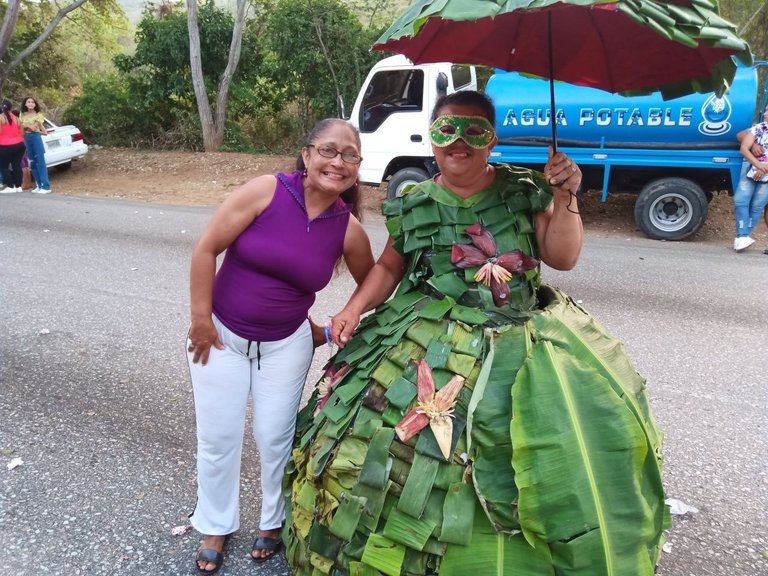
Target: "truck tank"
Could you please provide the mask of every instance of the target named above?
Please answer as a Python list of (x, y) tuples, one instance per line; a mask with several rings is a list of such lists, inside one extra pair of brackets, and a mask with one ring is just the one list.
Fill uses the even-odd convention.
[[(755, 67), (739, 67), (731, 87), (721, 99), (711, 93), (690, 95), (665, 102), (659, 94), (626, 97), (591, 88), (555, 82), (555, 94), (558, 143), (563, 146), (680, 149), (739, 148), (735, 134), (753, 124), (757, 91), (757, 75)], [(551, 141), (550, 81), (499, 71), (489, 79), (485, 92), (492, 98), (496, 108), (497, 135), (501, 144), (533, 145)]]

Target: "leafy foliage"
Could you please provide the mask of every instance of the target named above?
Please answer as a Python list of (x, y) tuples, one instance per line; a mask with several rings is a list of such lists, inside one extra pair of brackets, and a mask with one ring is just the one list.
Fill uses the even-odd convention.
[(309, 124), (316, 118), (310, 117), (309, 110), (313, 111), (315, 117), (338, 116), (337, 93), (342, 96), (346, 108), (351, 108), (355, 95), (370, 67), (382, 55), (370, 53), (369, 48), (375, 34), (364, 30), (358, 19), (338, 0), (280, 0), (270, 15), (265, 30), (270, 46), (277, 58), (277, 72), (285, 83), (288, 97), (300, 101), (306, 113), (305, 124)]
[[(134, 55), (115, 58), (115, 64), (119, 70), (126, 73), (140, 72), (151, 79), (150, 96), (160, 99), (170, 99), (185, 103), (194, 103), (189, 60), (189, 40), (185, 11), (173, 10), (158, 17), (147, 10), (138, 27), (136, 35), (136, 50)], [(198, 14), (201, 42), (201, 55), (205, 80), (209, 91), (215, 89), (219, 75), (226, 66), (233, 25), (233, 17), (229, 12), (216, 7), (212, 0), (208, 0), (201, 6)], [(235, 77), (236, 81), (256, 75), (261, 58), (256, 37), (252, 28), (243, 35), (243, 53), (249, 57), (242, 59)]]
[[(48, 34), (46, 31), (60, 11), (68, 7), (67, 3), (41, 2), (23, 2), (6, 52), (0, 61), (0, 73), (4, 82), (3, 93), (17, 100), (31, 93), (47, 108), (48, 114), (57, 117), (55, 108), (67, 105), (71, 99), (71, 94), (78, 91), (86, 74), (90, 71), (107, 71), (111, 66), (111, 55), (121, 49), (119, 42), (124, 41), (130, 27), (115, 0), (91, 0), (73, 10)], [(24, 57), (24, 52), (42, 38), (47, 38), (28, 55)], [(0, 17), (4, 17), (7, 4), (0, 5)], [(20, 57), (22, 61), (17, 65), (13, 62)]]
[[(63, 52), (58, 49), (63, 43), (61, 30), (56, 28), (47, 42), (42, 44), (34, 54), (34, 56), (23, 61), (6, 80), (3, 92), (5, 97), (10, 96), (14, 104), (28, 93), (36, 93), (43, 88), (53, 88), (57, 90), (63, 90), (66, 83), (66, 63)], [(55, 12), (55, 8), (48, 4), (31, 4), (24, 6), (20, 12), (13, 35), (9, 44), (7, 53), (3, 59), (4, 63), (10, 62), (15, 56), (35, 40)]]
[[(115, 58), (116, 75), (105, 78), (93, 78), (84, 84), (82, 96), (76, 99), (73, 111), (66, 117), (71, 121), (79, 117), (87, 135), (102, 144), (162, 147), (178, 147), (197, 150), (201, 148), (200, 122), (197, 117), (189, 61), (189, 41), (185, 11), (164, 4), (162, 9), (155, 12), (147, 9), (137, 29), (135, 53), (130, 56), (120, 55)], [(231, 14), (208, 0), (199, 10), (201, 50), (204, 78), (209, 94), (215, 91), (220, 73), (226, 65), (234, 21)], [(256, 81), (261, 57), (255, 26), (248, 26), (243, 37), (243, 57), (234, 79), (233, 92), (236, 111), (254, 99), (250, 84), (262, 89), (265, 83)], [(231, 122), (225, 133), (225, 141), (229, 148), (241, 149), (247, 146), (236, 126)], [(121, 109), (125, 118), (141, 118), (140, 122), (124, 122), (109, 111), (114, 104)]]
[(105, 76), (96, 76), (89, 78), (84, 82), (82, 95), (75, 99), (75, 104), (65, 113), (65, 121), (80, 126), (87, 141), (97, 140), (100, 144), (108, 146), (152, 146), (157, 125), (170, 125), (166, 116), (167, 110), (160, 103), (144, 96), (151, 90), (151, 81), (144, 76), (116, 73)]
[[(406, 0), (253, 0), (243, 40), (241, 59), (231, 88), (227, 111), (224, 149), (294, 151), (304, 132), (317, 118), (338, 115), (337, 94), (342, 96), (347, 114), (370, 66), (385, 54), (368, 50), (376, 38), (406, 6)], [(202, 143), (190, 73), (188, 35), (184, 3), (164, 2), (146, 10), (135, 32), (136, 53), (115, 58), (116, 73), (104, 56), (121, 51), (125, 27), (115, 19), (101, 35), (83, 18), (97, 18), (94, 12), (80, 14), (76, 22), (62, 24), (56, 35), (22, 66), (13, 80), (24, 78), (22, 83), (64, 101), (78, 95), (65, 119), (76, 122), (91, 140), (102, 144), (200, 149)], [(232, 14), (208, 0), (203, 0), (198, 13), (204, 75), (209, 95), (213, 95), (227, 59), (233, 24)], [(767, 11), (760, 0), (722, 0), (721, 13), (741, 27), (750, 22), (746, 35), (758, 59), (766, 57)], [(81, 80), (84, 69), (92, 73), (85, 82)], [(21, 22), (16, 34), (23, 34), (25, 29)], [(21, 36), (13, 41), (24, 45)]]

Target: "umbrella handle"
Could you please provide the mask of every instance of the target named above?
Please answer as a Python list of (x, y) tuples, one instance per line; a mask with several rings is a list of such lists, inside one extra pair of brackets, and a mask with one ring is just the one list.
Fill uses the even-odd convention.
[(552, 133), (552, 142), (553, 152), (557, 153), (557, 125), (555, 102), (554, 79), (553, 49), (551, 16), (553, 12), (549, 11), (547, 12), (548, 22), (548, 41), (549, 63), (550, 95), (550, 109)]

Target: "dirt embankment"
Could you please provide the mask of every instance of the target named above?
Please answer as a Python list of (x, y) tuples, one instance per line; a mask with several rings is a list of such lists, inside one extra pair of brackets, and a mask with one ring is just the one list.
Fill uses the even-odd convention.
[[(238, 186), (249, 179), (262, 174), (292, 170), (295, 161), (294, 157), (229, 153), (203, 153), (97, 148), (93, 147), (85, 158), (75, 162), (71, 169), (64, 171), (53, 170), (51, 176), (52, 188), (55, 193), (83, 196), (115, 198), (169, 204), (216, 206)], [(629, 236), (644, 237), (633, 220), (634, 194), (611, 193), (605, 203), (600, 201), (600, 191), (592, 190), (585, 193), (582, 208), (582, 215), (586, 231), (595, 234), (620, 234)], [(704, 227), (693, 237), (694, 241), (721, 243), (729, 246), (733, 239), (734, 221), (732, 198), (722, 192), (712, 200)], [(385, 189), (364, 187), (365, 211), (375, 218), (379, 213), (379, 206), (385, 195)], [(760, 247), (768, 243), (768, 231), (762, 222), (754, 233)]]

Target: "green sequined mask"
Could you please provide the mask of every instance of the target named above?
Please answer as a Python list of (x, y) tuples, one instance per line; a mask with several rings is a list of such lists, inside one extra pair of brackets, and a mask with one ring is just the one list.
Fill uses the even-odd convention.
[(486, 118), (479, 116), (444, 115), (437, 118), (430, 127), (430, 141), (437, 147), (446, 147), (461, 139), (472, 148), (480, 149), (488, 147), (491, 143), (495, 135), (493, 126)]

